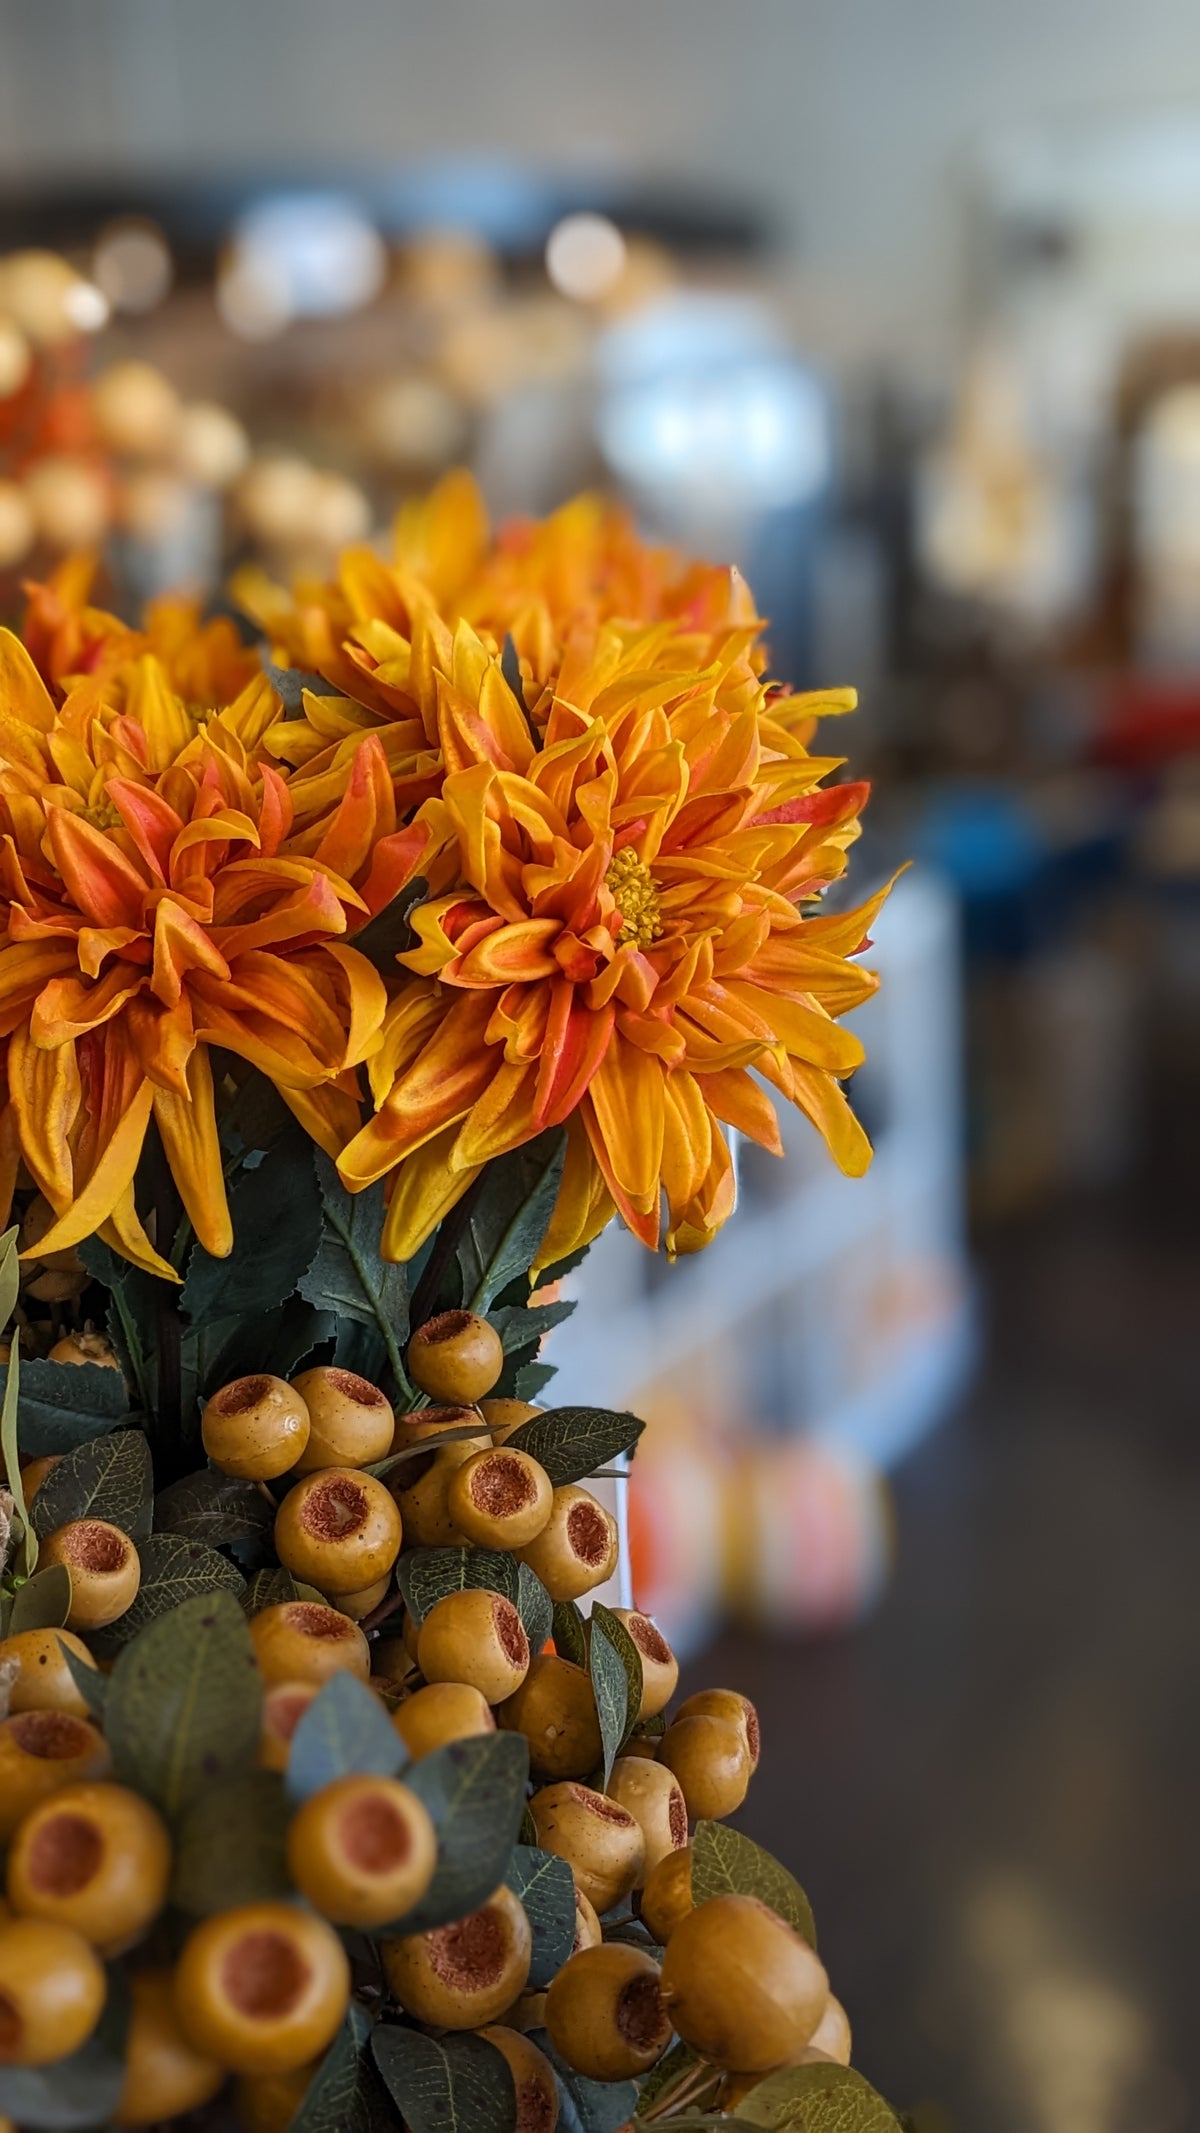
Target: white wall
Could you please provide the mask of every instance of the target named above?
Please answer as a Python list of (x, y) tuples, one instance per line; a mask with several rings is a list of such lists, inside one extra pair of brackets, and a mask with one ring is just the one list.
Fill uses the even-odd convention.
[(833, 332), (920, 352), (943, 346), (962, 296), (961, 185), (975, 145), (997, 127), (1200, 98), (1200, 7), (1195, 0), (740, 0), (266, 0), (0, 0), (0, 183), (51, 171), (158, 165), (203, 170), (257, 161), (397, 158), (458, 149), (511, 150), (551, 164), (600, 155), (667, 174), (725, 180), (774, 204), (803, 250), (811, 294)]

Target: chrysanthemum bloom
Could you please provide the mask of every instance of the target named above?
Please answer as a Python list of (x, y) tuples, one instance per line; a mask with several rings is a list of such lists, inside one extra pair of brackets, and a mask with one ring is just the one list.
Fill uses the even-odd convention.
[(141, 718), (56, 709), (34, 666), (15, 639), (0, 632), (0, 817), (5, 925), (0, 944), (0, 1037), (7, 1038), (7, 1103), (0, 1120), (0, 1153), (16, 1148), (59, 1219), (38, 1250), (62, 1249), (96, 1232), (140, 1265), (170, 1275), (135, 1213), (133, 1179), (152, 1116), (196, 1235), (208, 1250), (222, 1256), (232, 1244), (214, 1109), (213, 1047), (223, 1048), (263, 1071), (316, 1140), (335, 1154), (359, 1120), (355, 1068), (377, 1042), (384, 1001), (382, 980), (344, 938), (367, 914), (368, 904), (325, 858), (287, 853), (292, 808), (285, 779), (253, 755), (279, 710), (263, 677), (225, 711), (199, 724), (152, 674), (142, 679)]
[(466, 624), (459, 624), (449, 673), (438, 675), (439, 739), (448, 771), (439, 797), (424, 804), (413, 827), (413, 866), (439, 893), (413, 914), (420, 945), (400, 959), (413, 975), (389, 1006), (382, 1044), (368, 1068), (379, 1111), (346, 1147), (339, 1168), (353, 1190), (395, 1172), (384, 1249), (407, 1258), (488, 1161), (559, 1123), (571, 1131), (566, 1174), (542, 1264), (598, 1233), (615, 1207), (645, 1244), (657, 1245), (665, 1196), (667, 1248), (685, 1252), (706, 1243), (733, 1209), (734, 1179), (723, 1123), (779, 1152), (776, 1114), (755, 1073), (810, 1116), (846, 1172), (864, 1170), (870, 1146), (838, 1083), (861, 1062), (861, 1046), (835, 1019), (870, 995), (876, 979), (850, 962), (881, 899), (853, 913), (803, 917), (799, 909), (841, 872), (865, 793), (861, 785), (822, 786), (836, 762), (809, 756), (790, 724), (823, 708), (820, 698), (724, 704), (728, 664), (673, 674), (644, 670), (624, 630), (601, 629), (589, 667), (576, 666), (537, 738), (497, 663)]
[(46, 684), (61, 695), (88, 678), (88, 701), (113, 711), (125, 710), (127, 681), (147, 655), (158, 661), (165, 685), (192, 707), (216, 708), (229, 705), (262, 669), (257, 651), (244, 645), (230, 617), (201, 618), (199, 601), (180, 595), (160, 598), (148, 604), (141, 629), (135, 630), (112, 614), (89, 603), (96, 567), (95, 556), (84, 554), (67, 558), (45, 582), (27, 585), (28, 601), (20, 635)]

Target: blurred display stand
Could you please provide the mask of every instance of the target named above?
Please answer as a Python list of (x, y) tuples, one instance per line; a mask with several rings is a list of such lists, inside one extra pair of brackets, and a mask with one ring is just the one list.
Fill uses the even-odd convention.
[(863, 1180), (840, 1177), (802, 1118), (781, 1118), (787, 1164), (742, 1143), (735, 1251), (664, 1264), (613, 1229), (594, 1246), (581, 1306), (559, 1342), (557, 1399), (631, 1406), (654, 1424), (633, 1471), (631, 1513), (634, 1580), (639, 1602), (659, 1611), (675, 1637), (694, 1638), (726, 1606), (785, 1627), (815, 1629), (852, 1620), (876, 1597), (886, 1565), (887, 1518), (879, 1476), (944, 1415), (967, 1379), (974, 1351), (974, 1317), (963, 1230), (958, 923), (954, 894), (929, 871), (902, 876), (877, 923), (870, 958), (884, 976), (882, 991), (855, 1018), (870, 1055), (852, 1089), (876, 1145), (875, 1162)]

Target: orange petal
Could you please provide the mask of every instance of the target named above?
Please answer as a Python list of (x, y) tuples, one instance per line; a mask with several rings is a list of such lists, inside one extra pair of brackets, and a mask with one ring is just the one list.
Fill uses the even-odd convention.
[(382, 1234), (382, 1255), (388, 1261), (402, 1263), (412, 1258), (474, 1181), (482, 1167), (451, 1171), (448, 1156), (458, 1128), (451, 1127), (400, 1163), (387, 1209)]
[(54, 727), (56, 716), (54, 703), (29, 653), (19, 639), (9, 629), (0, 629), (0, 701), (11, 716), (42, 733), (50, 733)]
[(96, 926), (140, 926), (148, 882), (110, 839), (80, 817), (59, 807), (50, 811), (46, 830), (54, 861), (77, 908)]
[(154, 1088), (147, 1078), (141, 1082), (91, 1172), (79, 1188), (72, 1204), (41, 1240), (30, 1256), (37, 1257), (78, 1244), (99, 1228), (109, 1218), (122, 1195), (132, 1182), (142, 1148), (154, 1098)]
[(172, 1175), (201, 1246), (214, 1257), (225, 1258), (232, 1248), (233, 1230), (224, 1185), (222, 1153), (217, 1131), (211, 1063), (207, 1047), (196, 1046), (187, 1066), (188, 1095), (186, 1099), (157, 1087), (153, 1092), (153, 1110)]

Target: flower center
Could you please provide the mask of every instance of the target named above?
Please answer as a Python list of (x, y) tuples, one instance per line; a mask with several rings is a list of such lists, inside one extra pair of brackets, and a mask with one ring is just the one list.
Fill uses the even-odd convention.
[(663, 931), (658, 892), (648, 867), (629, 846), (615, 854), (606, 875), (606, 884), (618, 907), (622, 923), (616, 938), (616, 946), (632, 944), (644, 949), (659, 938)]

